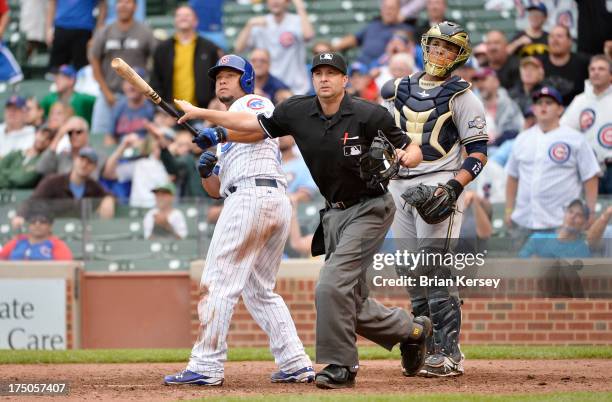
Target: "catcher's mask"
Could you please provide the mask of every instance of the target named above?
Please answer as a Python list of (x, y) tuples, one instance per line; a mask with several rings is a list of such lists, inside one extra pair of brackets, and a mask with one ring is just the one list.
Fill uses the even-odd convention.
[(360, 172), (361, 178), (367, 182), (368, 189), (386, 189), (389, 180), (396, 175), (399, 169), (399, 164), (394, 146), (384, 135), (382, 131), (378, 129), (378, 134), (373, 140), (368, 152), (363, 154), (360, 159)]
[[(445, 77), (465, 63), (470, 56), (472, 52), (469, 36), (466, 30), (458, 24), (448, 21), (444, 21), (431, 27), (421, 38), (421, 44), (423, 52), (423, 56), (426, 72), (431, 75), (439, 77)], [(432, 47), (430, 42), (434, 39), (439, 39), (455, 45), (459, 48), (456, 55), (449, 51), (441, 47)]]

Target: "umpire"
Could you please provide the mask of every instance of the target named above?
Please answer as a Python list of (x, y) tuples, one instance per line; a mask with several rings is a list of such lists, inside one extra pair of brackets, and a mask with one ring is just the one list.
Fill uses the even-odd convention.
[(339, 53), (325, 53), (314, 57), (311, 70), (316, 96), (295, 96), (280, 104), (271, 116), (261, 115), (256, 119), (253, 114), (241, 112), (222, 112), (196, 108), (187, 102), (177, 101), (186, 114), (180, 121), (196, 118), (205, 119), (226, 129), (201, 131), (200, 139), (208, 138), (212, 146), (223, 141), (251, 142), (263, 139), (261, 134), (274, 138), (292, 134), (315, 181), (326, 200), (327, 208), (322, 211), (321, 224), (313, 241), (313, 255), (318, 250), (324, 251), (326, 259), (317, 284), (315, 298), (317, 314), (316, 358), (318, 363), (328, 365), (316, 375), (316, 385), (320, 388), (336, 389), (353, 386), (358, 367), (358, 352), (356, 344), (356, 333), (390, 350), (399, 342), (402, 355), (402, 366), (410, 375), (416, 375), (423, 365), (426, 340), (431, 331), (431, 321), (425, 317), (412, 318), (404, 309), (388, 308), (368, 296), (368, 290), (365, 281), (365, 270), (371, 263), (374, 254), (378, 251), (393, 220), (395, 207), (393, 199), (386, 189), (386, 184), (372, 187), (361, 174), (360, 163), (361, 155), (367, 155), (379, 129), (397, 149), (397, 157), (401, 165), (412, 168), (422, 161), (421, 151), (395, 123), (385, 108), (346, 94), (345, 89), (348, 81), (346, 61)]

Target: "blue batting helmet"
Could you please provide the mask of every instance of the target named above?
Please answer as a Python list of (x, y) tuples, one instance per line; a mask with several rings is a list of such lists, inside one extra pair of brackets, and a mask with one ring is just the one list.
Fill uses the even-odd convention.
[(216, 65), (208, 70), (208, 74), (211, 79), (215, 80), (218, 73), (222, 68), (230, 68), (242, 73), (240, 80), (240, 85), (246, 94), (253, 94), (255, 85), (255, 76), (253, 67), (247, 60), (240, 56), (232, 54), (221, 56)]

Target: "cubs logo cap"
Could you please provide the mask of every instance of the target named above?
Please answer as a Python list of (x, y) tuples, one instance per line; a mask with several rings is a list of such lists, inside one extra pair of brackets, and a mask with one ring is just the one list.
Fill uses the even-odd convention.
[(561, 95), (558, 91), (558, 90), (553, 87), (549, 86), (545, 86), (540, 89), (532, 93), (532, 98), (534, 102), (543, 97), (547, 96), (555, 100), (559, 105), (563, 104)]
[(323, 65), (327, 65), (335, 68), (341, 72), (345, 75), (347, 74), (347, 65), (346, 61), (343, 56), (339, 53), (322, 53), (317, 55), (313, 57), (311, 72), (313, 72), (318, 67)]

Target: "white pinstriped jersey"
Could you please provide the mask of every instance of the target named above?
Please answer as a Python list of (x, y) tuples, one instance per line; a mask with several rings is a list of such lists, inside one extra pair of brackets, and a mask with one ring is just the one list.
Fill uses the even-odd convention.
[[(274, 179), (286, 187), (286, 179), (281, 167), (281, 158), (277, 139), (267, 138), (259, 142), (251, 144), (245, 144), (229, 142), (217, 145), (217, 153), (220, 183), (220, 193), (224, 194), (227, 188), (247, 179), (258, 178)], [(271, 114), (275, 107), (269, 99), (256, 95), (248, 94), (238, 99), (230, 106), (229, 111), (246, 111), (256, 114), (266, 113)]]

